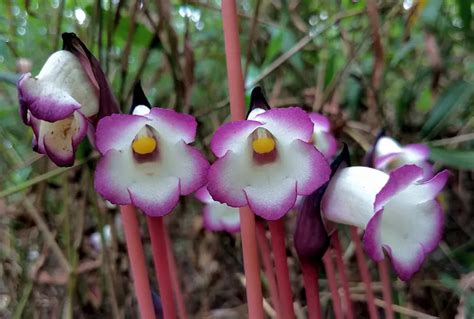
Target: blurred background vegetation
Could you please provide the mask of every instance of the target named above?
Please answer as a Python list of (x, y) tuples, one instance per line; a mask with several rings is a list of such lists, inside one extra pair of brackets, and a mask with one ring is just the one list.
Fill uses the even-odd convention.
[[(200, 123), (197, 144), (212, 158), (207, 147), (213, 131), (229, 117), (225, 60), (220, 1), (58, 0), (6, 0), (0, 2), (0, 318), (98, 318), (135, 317), (136, 307), (131, 290), (126, 253), (115, 209), (96, 197), (91, 184), (95, 157), (91, 145), (83, 141), (74, 168), (58, 168), (31, 150), (32, 131), (20, 122), (15, 84), (21, 72), (37, 74), (50, 54), (62, 47), (61, 32), (75, 32), (100, 60), (124, 113), (129, 109), (133, 85), (139, 78), (152, 104), (194, 114)], [(395, 304), (402, 305), (400, 318), (436, 316), (444, 318), (471, 318), (474, 314), (474, 215), (474, 128), (474, 0), (335, 0), (239, 0), (241, 46), (247, 93), (257, 84), (265, 87), (271, 106), (297, 105), (329, 115), (335, 135), (350, 146), (354, 163), (358, 164), (380, 130), (404, 143), (424, 142), (432, 148), (431, 158), (436, 168), (449, 167), (453, 175), (442, 199), (446, 212), (445, 236), (440, 246), (426, 261), (422, 270), (409, 284), (394, 279)], [(243, 273), (238, 236), (203, 232), (199, 203), (188, 197), (168, 219), (188, 307), (192, 317), (239, 318), (244, 316), (244, 287), (236, 274)], [(350, 279), (359, 318), (365, 318), (364, 294), (347, 235), (343, 236)], [(305, 303), (298, 264), (291, 243), (294, 216), (290, 215), (288, 224), (290, 264), (298, 314)], [(328, 317), (332, 316), (328, 295), (323, 293), (323, 305)], [(372, 267), (377, 295), (381, 296), (376, 267)], [(322, 278), (322, 291), (328, 291)]]

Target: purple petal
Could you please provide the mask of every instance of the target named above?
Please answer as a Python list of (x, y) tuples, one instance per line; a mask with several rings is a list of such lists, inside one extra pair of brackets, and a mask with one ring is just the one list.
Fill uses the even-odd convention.
[(314, 127), (318, 130), (324, 131), (325, 132), (329, 132), (330, 130), (330, 123), (328, 118), (321, 114), (314, 112), (313, 112), (309, 114), (309, 116), (314, 125)]
[(423, 170), (419, 167), (415, 165), (404, 165), (391, 173), (388, 181), (385, 185), (377, 195), (374, 203), (374, 207), (375, 211), (379, 210), (394, 196), (406, 188), (415, 181), (420, 180), (423, 176)]
[(308, 143), (311, 140), (313, 132), (313, 125), (307, 113), (298, 107), (290, 107), (288, 108), (272, 109), (256, 116), (255, 120), (263, 123), (263, 127), (269, 130), (276, 138), (282, 142), (289, 143), (296, 139), (299, 139)]
[(26, 109), (30, 111), (32, 115), (38, 119), (53, 122), (63, 119), (71, 115), (75, 111), (81, 108), (81, 104), (66, 92), (51, 85), (41, 83), (40, 81), (33, 78), (29, 74), (25, 74), (20, 80), (17, 87), (20, 104), (20, 113), (25, 124), (28, 124), (27, 114)]
[(135, 183), (128, 187), (128, 189), (133, 205), (141, 209), (146, 214), (153, 217), (166, 215), (170, 213), (177, 204), (179, 199), (180, 191), (179, 179), (176, 177), (169, 177), (164, 179), (153, 181), (144, 182), (140, 181)]
[(145, 117), (141, 116), (122, 114), (114, 114), (100, 120), (97, 126), (95, 137), (97, 149), (98, 149), (100, 153), (104, 155), (108, 150), (113, 149), (120, 150), (130, 148), (133, 140), (138, 132), (146, 125), (151, 123), (151, 120)]
[(245, 187), (244, 191), (251, 210), (257, 215), (267, 220), (277, 220), (283, 217), (295, 204), (297, 192), (296, 181), (289, 178), (282, 181), (277, 185), (272, 185), (272, 187), (260, 188), (262, 187), (249, 186)]
[(218, 128), (213, 137), (210, 144), (210, 147), (212, 151), (217, 157), (221, 157), (225, 155), (227, 151), (231, 150), (235, 152), (245, 147), (248, 142), (248, 139), (251, 133), (261, 125), (261, 123), (256, 121), (247, 120), (245, 121), (238, 121), (225, 123), (225, 124)]
[(190, 115), (177, 112), (173, 110), (155, 107), (145, 116), (153, 121), (149, 125), (155, 128), (160, 135), (164, 136), (167, 140), (176, 142), (183, 139), (186, 143), (194, 142), (197, 128), (197, 123), (194, 117)]

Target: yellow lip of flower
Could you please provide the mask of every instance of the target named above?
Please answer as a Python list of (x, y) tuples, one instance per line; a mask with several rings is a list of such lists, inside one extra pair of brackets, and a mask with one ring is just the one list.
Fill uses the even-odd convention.
[(273, 138), (269, 137), (261, 137), (263, 138), (258, 138), (253, 141), (252, 142), (252, 147), (255, 152), (259, 154), (264, 154), (272, 152), (275, 148), (275, 142)]
[(145, 137), (140, 137), (134, 140), (132, 144), (132, 148), (137, 154), (144, 155), (152, 153), (156, 148), (157, 144), (155, 139), (153, 137), (143, 136)]

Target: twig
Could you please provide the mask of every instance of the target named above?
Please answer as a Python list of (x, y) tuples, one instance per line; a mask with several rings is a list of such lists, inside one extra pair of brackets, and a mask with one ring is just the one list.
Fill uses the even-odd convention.
[(57, 176), (66, 172), (72, 169), (74, 169), (86, 163), (91, 160), (96, 159), (100, 156), (97, 152), (85, 159), (79, 160), (71, 167), (63, 167), (57, 168), (46, 173), (42, 174), (24, 182), (5, 190), (0, 192), (0, 198), (2, 198), (13, 194), (35, 185), (41, 182)]
[(28, 213), (34, 221), (40, 230), (42, 234), (49, 246), (53, 251), (58, 259), (60, 263), (66, 272), (69, 273), (72, 271), (72, 268), (59, 246), (56, 241), (53, 234), (52, 234), (47, 225), (37, 210), (27, 197), (27, 196), (23, 194), (23, 203), (25, 206)]
[[(423, 319), (435, 319), (439, 317), (429, 315), (418, 311), (397, 305), (393, 305), (393, 310), (398, 313), (416, 318)], [(363, 295), (351, 294), (351, 298), (356, 301), (367, 301), (365, 296)], [(385, 301), (378, 299), (374, 299), (375, 305), (381, 308), (385, 308)]]

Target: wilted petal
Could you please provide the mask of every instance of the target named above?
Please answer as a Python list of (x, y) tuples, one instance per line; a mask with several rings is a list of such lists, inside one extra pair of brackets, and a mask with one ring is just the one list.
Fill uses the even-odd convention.
[(65, 119), (54, 122), (49, 122), (37, 119), (33, 116), (30, 116), (30, 122), (34, 132), (33, 149), (42, 154), (46, 154), (57, 166), (71, 166), (74, 162), (76, 149), (82, 140), (87, 134), (89, 124), (85, 116), (78, 112), (74, 112), (72, 115)]

